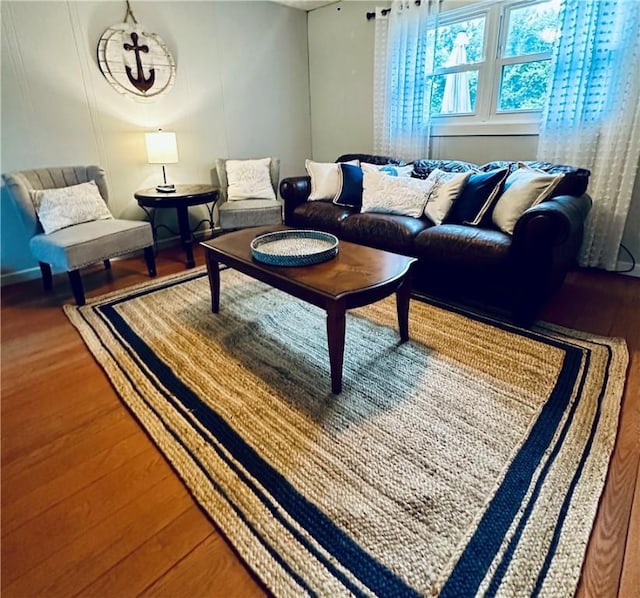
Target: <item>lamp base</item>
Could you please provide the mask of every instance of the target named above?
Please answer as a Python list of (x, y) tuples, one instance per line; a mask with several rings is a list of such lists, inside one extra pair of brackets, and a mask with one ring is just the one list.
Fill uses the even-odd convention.
[(156, 186), (156, 191), (163, 193), (171, 193), (176, 192), (176, 188), (174, 184), (164, 184)]

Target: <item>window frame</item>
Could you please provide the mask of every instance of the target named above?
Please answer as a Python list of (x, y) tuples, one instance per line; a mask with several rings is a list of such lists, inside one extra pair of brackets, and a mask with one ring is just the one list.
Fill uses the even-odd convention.
[(484, 35), (484, 55), (482, 61), (453, 67), (440, 67), (434, 70), (431, 76), (435, 76), (458, 72), (478, 71), (478, 83), (475, 110), (475, 114), (431, 114), (431, 127), (433, 136), (516, 135), (537, 135), (542, 115), (542, 110), (499, 111), (497, 106), (502, 79), (502, 70), (504, 66), (551, 59), (551, 52), (504, 57), (503, 52), (507, 41), (510, 13), (515, 9), (542, 3), (548, 0), (482, 0), (467, 6), (442, 12), (439, 17), (438, 26), (444, 26), (481, 17), (485, 18)]

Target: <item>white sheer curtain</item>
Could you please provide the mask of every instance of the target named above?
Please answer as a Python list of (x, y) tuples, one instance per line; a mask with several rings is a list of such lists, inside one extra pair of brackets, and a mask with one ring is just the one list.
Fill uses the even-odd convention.
[(407, 1), (394, 0), (387, 16), (382, 16), (382, 9), (376, 9), (374, 73), (374, 151), (379, 154), (391, 155), (409, 160), (428, 157), (430, 132), (429, 108), (431, 99), (432, 77), (426, 76), (432, 72), (435, 49), (435, 35), (441, 0), (424, 0), (417, 6), (413, 0)]
[(554, 52), (549, 102), (543, 116), (538, 148), (538, 159), (575, 165), (591, 170), (589, 191), (594, 203), (588, 220), (580, 256), (581, 265), (614, 270), (629, 208), (640, 155), (640, 2), (636, 0), (565, 0), (561, 15), (561, 37)]

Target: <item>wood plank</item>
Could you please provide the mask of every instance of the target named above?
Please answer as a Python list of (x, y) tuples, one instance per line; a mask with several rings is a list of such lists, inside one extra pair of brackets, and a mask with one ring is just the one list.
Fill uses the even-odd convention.
[[(85, 587), (131, 553), (160, 530), (193, 505), (190, 498), (178, 479), (169, 475), (144, 485), (135, 500), (127, 502), (111, 513), (101, 513), (104, 517), (93, 526), (84, 530), (60, 551), (53, 553), (12, 583), (3, 591), (3, 595), (27, 596), (70, 596), (81, 591)], [(92, 493), (89, 488), (84, 494), (88, 497)]]
[[(83, 535), (91, 528), (129, 503), (135, 502), (141, 493), (171, 473), (164, 459), (152, 446), (144, 452), (136, 456), (117, 469), (109, 473), (92, 484), (87, 492), (79, 492), (43, 511), (39, 516), (30, 520), (2, 537), (3, 562), (6, 557), (12, 561), (12, 568), (8, 571), (3, 571), (3, 583), (9, 583), (26, 574), (43, 561), (55, 553), (65, 549), (75, 539)], [(144, 509), (144, 502), (138, 508)]]
[(88, 455), (94, 454), (110, 448), (117, 442), (132, 435), (138, 435), (139, 427), (126, 411), (114, 407), (114, 410), (82, 427), (76, 428), (50, 442), (41, 444), (31, 452), (25, 453), (4, 467), (2, 471), (3, 490), (2, 501), (3, 506), (31, 492), (40, 485), (45, 484), (62, 475), (70, 468), (76, 465)]
[(62, 386), (72, 392), (80, 393), (81, 397), (74, 400), (60, 407), (60, 411), (38, 418), (36, 413), (25, 414), (23, 422), (19, 425), (13, 424), (9, 418), (3, 418), (2, 453), (2, 463), (3, 467), (22, 455), (34, 450), (43, 443), (51, 442), (75, 429), (88, 425), (94, 420), (105, 416), (115, 409), (121, 408), (116, 403), (93, 400), (100, 396), (100, 389), (91, 389), (87, 394), (79, 392), (86, 387), (86, 382), (79, 380), (74, 383)]
[(209, 536), (216, 533), (207, 525), (208, 519), (196, 505), (190, 505), (188, 509), (182, 513), (136, 549), (122, 559), (88, 586), (83, 588), (81, 592), (84, 597), (92, 596), (99, 598), (106, 596), (116, 596), (125, 585), (130, 595), (138, 595), (146, 588), (152, 585), (177, 563), (182, 560)]
[(249, 572), (237, 566), (238, 558), (219, 535), (211, 534), (165, 574), (153, 584), (140, 593), (140, 596), (156, 596), (160, 597), (177, 596), (265, 596), (263, 592), (256, 589), (255, 584)]
[(19, 498), (5, 502), (3, 496), (3, 516), (2, 537), (29, 521), (38, 517), (46, 510), (71, 497), (78, 492), (85, 489), (112, 471), (119, 469), (141, 453), (150, 450), (150, 446), (138, 434), (132, 434), (121, 441), (97, 453), (90, 452), (78, 458), (76, 463), (49, 481), (44, 481), (30, 492), (22, 494)]
[[(629, 532), (626, 547), (621, 579), (619, 597), (631, 597), (640, 595), (640, 462), (637, 474), (637, 480), (631, 514)], [(637, 441), (640, 443), (640, 436)]]

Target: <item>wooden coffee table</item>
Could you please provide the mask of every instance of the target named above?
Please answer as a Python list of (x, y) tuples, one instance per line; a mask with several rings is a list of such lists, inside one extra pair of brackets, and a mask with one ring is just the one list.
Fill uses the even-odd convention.
[(283, 226), (266, 226), (236, 231), (201, 243), (205, 250), (212, 301), (212, 313), (219, 313), (220, 286), (219, 263), (225, 264), (249, 276), (325, 310), (327, 314), (327, 333), (331, 375), (331, 389), (334, 394), (341, 393), (345, 332), (345, 316), (346, 310), (370, 304), (380, 300), (395, 292), (400, 336), (402, 342), (408, 340), (408, 316), (411, 286), (411, 266), (417, 259), (340, 240), (338, 255), (334, 258), (316, 265), (301, 267), (277, 267), (264, 264), (253, 259), (249, 243), (257, 236), (269, 232), (288, 229)]

